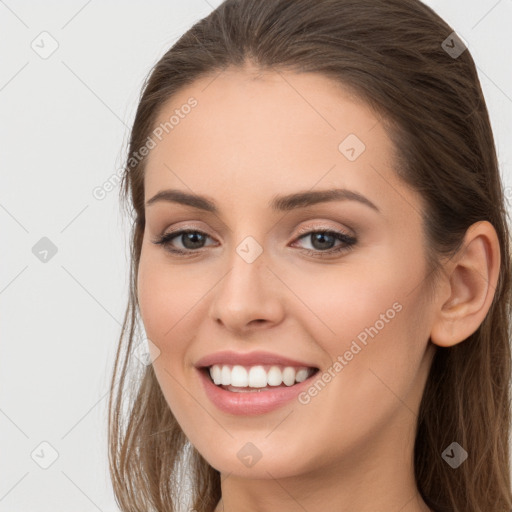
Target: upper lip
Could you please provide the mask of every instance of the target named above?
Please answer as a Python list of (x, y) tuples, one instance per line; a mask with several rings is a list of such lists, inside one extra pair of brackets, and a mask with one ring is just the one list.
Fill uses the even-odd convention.
[(215, 364), (238, 365), (244, 366), (265, 365), (272, 365), (316, 368), (315, 365), (276, 354), (262, 351), (256, 351), (245, 353), (239, 353), (231, 351), (222, 351), (213, 353), (199, 359), (195, 364), (196, 368), (209, 367)]

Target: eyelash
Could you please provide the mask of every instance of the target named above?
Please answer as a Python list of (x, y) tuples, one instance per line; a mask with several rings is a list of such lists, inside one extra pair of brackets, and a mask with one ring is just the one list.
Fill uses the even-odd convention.
[[(295, 240), (299, 240), (313, 234), (320, 233), (326, 235), (332, 235), (337, 240), (341, 241), (345, 245), (323, 251), (319, 250), (303, 249), (301, 250), (307, 254), (316, 257), (326, 257), (352, 250), (357, 242), (357, 239), (345, 233), (333, 230), (318, 228), (320, 229), (306, 231), (304, 230), (299, 231), (299, 236)], [(154, 244), (161, 245), (169, 252), (176, 255), (189, 256), (199, 253), (203, 248), (195, 250), (191, 249), (185, 250), (174, 248), (170, 246), (171, 241), (183, 234), (196, 233), (209, 238), (209, 235), (200, 230), (194, 229), (184, 229), (177, 231), (164, 234), (153, 241)]]

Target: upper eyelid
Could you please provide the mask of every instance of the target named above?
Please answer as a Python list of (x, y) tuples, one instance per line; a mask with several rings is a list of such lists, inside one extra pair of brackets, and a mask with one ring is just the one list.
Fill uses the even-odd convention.
[[(355, 230), (349, 224), (331, 219), (329, 220), (309, 220), (309, 219), (298, 223), (300, 227), (294, 229), (299, 231), (310, 230), (320, 230), (341, 231), (351, 236), (355, 234)], [(191, 224), (187, 224), (187, 221), (183, 221), (184, 226), (180, 221), (177, 227), (173, 227), (171, 231), (161, 230), (162, 234), (176, 233), (180, 231), (200, 231), (210, 236), (208, 228), (205, 228)], [(338, 224), (337, 226), (327, 225), (331, 222)], [(268, 232), (273, 230), (276, 225), (275, 223)], [(229, 233), (233, 233), (231, 229), (228, 229)]]
[[(338, 233), (343, 234), (349, 237), (355, 238), (355, 236), (350, 233), (351, 229), (335, 227), (323, 225), (308, 225), (298, 229), (295, 237), (299, 238), (312, 232), (316, 232), (325, 231)], [(198, 232), (211, 238), (214, 239), (215, 237), (208, 233), (208, 231), (204, 229), (188, 225), (176, 228), (170, 231), (164, 231), (161, 236), (166, 236), (182, 234), (185, 232)]]

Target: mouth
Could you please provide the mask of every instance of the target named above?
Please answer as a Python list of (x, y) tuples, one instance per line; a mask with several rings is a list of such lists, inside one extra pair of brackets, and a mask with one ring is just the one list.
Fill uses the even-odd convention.
[(272, 365), (254, 365), (248, 366), (224, 364), (215, 364), (210, 366), (200, 367), (199, 369), (209, 381), (219, 388), (234, 393), (269, 392), (278, 388), (289, 388), (301, 383), (310, 378), (320, 370), (316, 367)]

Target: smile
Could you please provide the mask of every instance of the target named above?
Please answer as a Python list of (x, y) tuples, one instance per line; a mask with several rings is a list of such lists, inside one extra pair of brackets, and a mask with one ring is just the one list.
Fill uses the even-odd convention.
[(249, 367), (238, 365), (214, 365), (197, 369), (205, 394), (213, 404), (222, 412), (238, 416), (242, 415), (251, 416), (265, 414), (277, 409), (296, 399), (301, 392), (307, 389), (319, 369), (309, 367), (286, 367), (258, 365)]
[(215, 385), (220, 386), (232, 392), (244, 392), (268, 390), (280, 386), (292, 386), (305, 380), (316, 372), (316, 368), (270, 365), (256, 365), (247, 367), (240, 365), (225, 365), (216, 364), (209, 367), (209, 373), (211, 378)]

